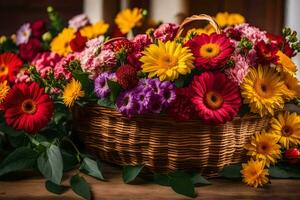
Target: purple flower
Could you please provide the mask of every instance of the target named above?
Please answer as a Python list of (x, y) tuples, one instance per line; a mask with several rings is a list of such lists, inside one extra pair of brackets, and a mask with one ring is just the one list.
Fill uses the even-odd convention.
[(159, 94), (161, 89), (160, 85), (161, 83), (161, 81), (157, 78), (152, 78), (154, 79), (150, 79), (149, 82), (149, 83), (155, 94)]
[(124, 115), (128, 117), (132, 117), (138, 113), (139, 108), (139, 104), (138, 104), (136, 99), (133, 94), (133, 92), (129, 91), (130, 92), (127, 91), (123, 92), (118, 96), (116, 104), (117, 108), (117, 110), (123, 114)]
[(139, 114), (145, 114), (148, 110), (150, 104), (151, 98), (154, 94), (152, 90), (153, 89), (147, 88), (142, 89), (138, 87), (134, 90), (134, 95), (139, 105), (138, 115)]
[(107, 81), (110, 80), (116, 79), (115, 74), (116, 73), (104, 72), (97, 76), (97, 77), (94, 82), (94, 91), (97, 97), (101, 98), (105, 98), (110, 92), (109, 85), (108, 87)]
[(149, 101), (148, 110), (154, 113), (160, 113), (162, 110), (163, 109), (162, 100), (161, 96), (157, 94), (153, 94), (155, 95), (152, 95)]
[(176, 97), (175, 87), (171, 82), (167, 81), (163, 82), (162, 82), (159, 87), (160, 87), (159, 94), (162, 100), (162, 102), (163, 106), (167, 107), (172, 103), (175, 101)]
[(72, 18), (68, 21), (69, 27), (75, 29), (75, 31), (76, 31), (82, 27), (83, 27), (89, 24), (90, 22), (88, 16), (85, 14), (81, 14), (77, 15)]
[(179, 26), (175, 24), (171, 23), (164, 23), (166, 24), (161, 24), (154, 32), (153, 34), (155, 38), (160, 40), (164, 42), (171, 40), (171, 41), (174, 40), (175, 37), (177, 33)]
[(26, 44), (28, 42), (31, 35), (31, 32), (30, 23), (26, 23), (22, 25), (19, 29), (16, 34), (16, 44), (18, 45), (22, 44)]

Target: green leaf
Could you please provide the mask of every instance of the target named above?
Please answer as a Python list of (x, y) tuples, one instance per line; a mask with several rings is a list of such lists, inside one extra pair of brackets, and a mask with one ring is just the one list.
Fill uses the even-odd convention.
[(28, 137), (25, 133), (16, 133), (18, 134), (8, 135), (7, 136), (8, 140), (12, 147), (17, 148), (17, 147), (26, 146), (29, 142), (30, 141)]
[(180, 78), (176, 79), (174, 83), (177, 88), (182, 88), (184, 85), (184, 80)]
[(50, 192), (56, 194), (61, 194), (67, 191), (68, 189), (68, 187), (60, 185), (58, 185), (48, 180), (48, 181), (45, 182), (45, 188)]
[(154, 182), (160, 185), (165, 186), (170, 186), (169, 178), (167, 174), (161, 174), (155, 173), (153, 176)]
[(84, 72), (77, 70), (76, 70), (72, 72), (72, 74), (76, 80), (80, 81), (80, 82), (82, 85), (83, 90), (84, 90), (86, 95), (90, 94), (93, 89), (93, 83), (89, 78), (89, 73)]
[(238, 116), (242, 117), (248, 113), (250, 113), (250, 108), (248, 104), (243, 104), (240, 108), (239, 113), (238, 111)]
[(123, 180), (125, 183), (129, 183), (133, 181), (139, 174), (142, 170), (144, 166), (142, 165), (138, 165), (136, 166), (125, 166), (123, 169)]
[(0, 165), (0, 176), (10, 172), (17, 171), (30, 168), (34, 166), (36, 162), (38, 156), (36, 152), (28, 147), (19, 147), (7, 156)]
[(10, 136), (17, 136), (24, 133), (23, 131), (18, 131), (13, 128), (9, 126), (8, 126), (3, 122), (4, 123), (0, 123), (0, 131)]
[(115, 108), (115, 104), (111, 101), (106, 98), (101, 98), (103, 99), (99, 99), (97, 102), (98, 105), (109, 108), (113, 108), (114, 109)]
[(293, 166), (289, 165), (278, 164), (277, 166), (271, 166), (269, 169), (269, 173), (272, 178), (284, 178), (282, 179), (289, 178), (300, 178), (300, 169), (298, 164), (298, 166), (296, 165)]
[(80, 169), (87, 173), (88, 175), (92, 176), (101, 180), (105, 180), (103, 176), (101, 171), (100, 170), (97, 162), (87, 157), (86, 156), (83, 160), (82, 165), (81, 163)]
[(171, 174), (170, 175), (170, 179), (169, 179), (171, 187), (176, 193), (184, 195), (190, 197), (196, 197), (194, 185), (190, 177), (187, 173), (183, 172), (175, 172)]
[(85, 180), (84, 177), (78, 176), (80, 175), (76, 175), (71, 178), (70, 182), (72, 190), (77, 194), (87, 200), (90, 200), (91, 198), (91, 193), (90, 188), (88, 184)]
[(193, 174), (191, 178), (192, 181), (194, 185), (196, 184), (207, 185), (211, 185), (211, 183), (207, 180), (200, 174)]
[(49, 180), (58, 185), (62, 182), (61, 181), (63, 173), (63, 163), (62, 156), (60, 150), (58, 146), (52, 144), (46, 151), (40, 155), (37, 161), (39, 170), (47, 180)]
[(78, 161), (75, 155), (69, 153), (63, 150), (61, 150), (62, 157), (63, 161), (63, 170), (64, 172), (69, 171), (75, 168), (79, 162)]
[(109, 87), (111, 92), (110, 95), (110, 100), (113, 102), (115, 102), (122, 89), (120, 85), (117, 82), (109, 80), (107, 81), (108, 87)]
[(230, 166), (225, 166), (221, 172), (220, 171), (219, 175), (226, 178), (241, 178), (241, 174), (240, 172), (242, 168), (242, 166), (240, 165), (228, 165)]

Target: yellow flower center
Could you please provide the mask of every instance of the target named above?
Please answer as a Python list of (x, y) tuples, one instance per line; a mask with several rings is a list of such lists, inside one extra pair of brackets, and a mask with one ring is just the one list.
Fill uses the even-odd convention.
[(0, 65), (0, 78), (2, 76), (6, 76), (8, 73), (8, 67), (4, 65)]
[(221, 107), (224, 101), (221, 95), (216, 92), (212, 91), (211, 91), (207, 93), (205, 97), (205, 102), (208, 107), (212, 109), (217, 109)]
[(282, 135), (282, 136), (287, 137), (292, 135), (293, 133), (293, 129), (289, 126), (284, 126), (281, 131)]
[(266, 82), (262, 80), (257, 80), (254, 87), (255, 87), (255, 90), (259, 96), (266, 98), (272, 97), (273, 95), (273, 88)]
[(24, 113), (30, 114), (34, 114), (37, 110), (37, 108), (35, 103), (32, 99), (28, 99), (26, 100), (22, 103), (21, 108)]
[(199, 51), (200, 55), (201, 56), (205, 58), (211, 58), (215, 57), (220, 54), (220, 49), (218, 45), (213, 43), (210, 43), (202, 45)]
[(166, 54), (167, 55), (164, 55), (160, 58), (158, 62), (159, 66), (161, 66), (169, 69), (170, 68), (171, 68), (177, 65), (178, 61), (178, 59), (177, 58)]

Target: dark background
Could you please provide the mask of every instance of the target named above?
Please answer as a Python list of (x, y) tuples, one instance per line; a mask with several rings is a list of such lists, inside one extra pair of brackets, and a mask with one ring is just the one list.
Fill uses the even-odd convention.
[[(196, 14), (205, 13), (210, 15), (214, 15), (218, 12), (222, 11), (235, 12), (239, 13), (245, 16), (247, 22), (266, 30), (275, 33), (279, 33), (283, 26), (284, 16), (284, 10), (285, 0), (186, 0), (187, 13), (184, 13), (185, 16)], [(51, 5), (67, 19), (77, 14), (82, 13), (83, 9), (83, 0), (0, 0), (0, 30), (1, 34), (12, 34), (25, 22), (30, 22), (40, 18), (47, 19), (46, 10), (47, 6)], [(104, 0), (104, 20), (110, 23), (112, 23), (116, 14), (120, 9), (120, 0)], [(129, 0), (130, 7), (141, 7), (149, 10), (151, 0)]]

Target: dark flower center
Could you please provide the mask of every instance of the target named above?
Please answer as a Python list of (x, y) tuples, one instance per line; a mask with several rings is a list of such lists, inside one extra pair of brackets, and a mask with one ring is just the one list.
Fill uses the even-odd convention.
[(293, 132), (292, 128), (288, 126), (284, 126), (282, 129), (282, 131), (281, 131), (283, 136), (287, 137), (293, 134)]
[(221, 107), (224, 101), (223, 97), (218, 93), (213, 91), (211, 91), (207, 93), (205, 97), (205, 102), (208, 107), (212, 109), (217, 109)]
[(165, 99), (169, 99), (171, 96), (171, 95), (170, 91), (165, 91), (164, 93), (164, 97)]
[(210, 47), (205, 50), (209, 53), (210, 53), (214, 50)]
[(267, 92), (267, 86), (264, 84), (262, 84), (261, 87), (261, 89), (263, 92)]
[(124, 106), (127, 106), (129, 102), (129, 97), (128, 96), (124, 98), (123, 103)]
[(27, 114), (33, 114), (37, 111), (37, 107), (35, 103), (32, 99), (28, 99), (24, 101), (23, 102), (21, 106), (22, 111)]

